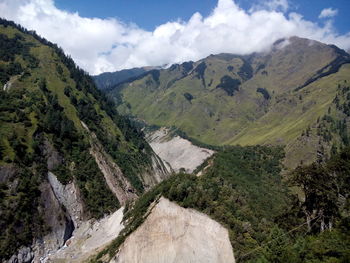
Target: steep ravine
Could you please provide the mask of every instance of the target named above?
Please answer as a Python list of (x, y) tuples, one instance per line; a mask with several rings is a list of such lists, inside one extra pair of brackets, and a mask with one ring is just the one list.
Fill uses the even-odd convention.
[[(94, 157), (97, 164), (103, 175), (108, 186), (118, 199), (121, 205), (125, 205), (126, 201), (135, 200), (137, 197), (136, 190), (127, 179), (120, 168), (113, 160), (111, 156), (106, 152), (94, 133), (90, 131), (87, 125), (83, 122), (81, 122), (83, 126), (89, 134), (90, 138), (90, 154)], [(170, 175), (171, 169), (165, 165), (161, 159), (155, 154), (151, 155), (152, 163), (152, 167), (145, 167), (144, 172), (138, 175), (140, 178), (146, 190), (155, 185), (159, 183), (165, 179)]]
[(128, 180), (124, 177), (122, 172), (120, 168), (113, 162), (111, 158), (104, 150), (101, 145), (97, 142), (91, 143), (90, 154), (94, 157), (97, 164), (99, 168), (103, 174), (106, 182), (111, 191), (115, 194), (121, 204), (124, 205), (128, 200), (132, 200), (136, 199), (137, 195), (136, 196), (136, 191), (132, 186)]
[(74, 183), (63, 185), (59, 182), (53, 173), (49, 172), (46, 180), (42, 182), (39, 188), (41, 192), (40, 199), (40, 206), (43, 211), (43, 220), (48, 226), (50, 230), (46, 235), (41, 238), (35, 240), (31, 247), (23, 247), (6, 262), (11, 263), (19, 263), (40, 262), (49, 255), (57, 250), (64, 245), (66, 241), (70, 238), (74, 230), (81, 225), (83, 214), (82, 207), (82, 203), (77, 193), (77, 189)]

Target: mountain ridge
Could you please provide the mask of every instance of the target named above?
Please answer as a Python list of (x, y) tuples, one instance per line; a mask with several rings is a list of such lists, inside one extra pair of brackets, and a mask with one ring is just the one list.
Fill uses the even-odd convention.
[[(250, 145), (260, 143), (266, 143), (280, 144), (286, 141), (295, 140), (307, 127), (306, 121), (295, 130), (292, 138), (276, 123), (273, 129), (277, 131), (266, 141), (263, 134), (256, 133), (254, 140), (242, 131), (257, 129), (254, 123), (264, 119), (273, 122), (272, 113), (281, 105), (281, 100), (291, 101), (290, 106), (312, 109), (307, 105), (313, 102), (316, 96), (315, 86), (321, 85), (324, 94), (328, 99), (328, 106), (334, 98), (331, 93), (327, 93), (325, 86), (329, 83), (339, 83), (348, 80), (347, 74), (350, 61), (350, 55), (337, 47), (312, 40), (293, 37), (276, 42), (268, 53), (254, 54), (243, 56), (228, 54), (211, 55), (199, 61), (173, 65), (169, 68), (146, 73), (134, 79), (127, 80), (108, 91), (109, 96), (113, 97), (118, 106), (118, 110), (123, 114), (141, 119), (150, 125), (165, 126), (175, 126), (191, 137), (204, 143), (217, 145), (232, 144)], [(317, 106), (316, 119), (327, 113), (325, 107)], [(292, 112), (288, 112), (290, 119), (289, 123), (296, 122), (299, 117)], [(337, 84), (331, 84), (335, 96)], [(303, 101), (295, 98), (302, 98), (304, 93), (308, 99)], [(260, 122), (260, 126), (267, 129), (267, 123)]]

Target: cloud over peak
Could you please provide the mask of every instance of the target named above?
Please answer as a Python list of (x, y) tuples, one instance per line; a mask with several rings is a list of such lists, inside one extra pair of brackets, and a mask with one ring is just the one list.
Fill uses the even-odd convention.
[(322, 26), (304, 19), (300, 14), (292, 13), (287, 16), (285, 12), (288, 8), (288, 0), (275, 0), (260, 2), (264, 5), (253, 8), (248, 12), (239, 7), (233, 0), (219, 0), (216, 7), (209, 16), (203, 17), (200, 13), (196, 13), (187, 21), (178, 20), (159, 25), (153, 32), (144, 30), (133, 24), (126, 24), (116, 19), (110, 18), (106, 19), (81, 17), (78, 13), (73, 13), (58, 9), (55, 5), (53, 0), (0, 0), (0, 16), (13, 20), (30, 29), (34, 29), (39, 34), (62, 47), (80, 66), (92, 74), (96, 74), (107, 71), (113, 71), (127, 68), (145, 66), (155, 66), (182, 62), (188, 60), (197, 60), (212, 54), (225, 52), (229, 53), (244, 54), (266, 50), (278, 39), (295, 35), (334, 44), (346, 49), (350, 48), (350, 33), (343, 35), (337, 35), (330, 22)]

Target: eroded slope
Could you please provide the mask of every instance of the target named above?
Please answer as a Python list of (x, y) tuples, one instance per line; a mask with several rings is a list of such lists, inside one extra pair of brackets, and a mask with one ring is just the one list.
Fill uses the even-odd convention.
[(110, 261), (110, 263), (165, 263), (186, 262), (234, 263), (235, 261), (227, 230), (218, 223), (211, 219), (207, 216), (191, 209), (185, 209), (162, 197), (154, 207), (144, 223), (133, 233), (129, 236), (121, 247), (115, 258)]

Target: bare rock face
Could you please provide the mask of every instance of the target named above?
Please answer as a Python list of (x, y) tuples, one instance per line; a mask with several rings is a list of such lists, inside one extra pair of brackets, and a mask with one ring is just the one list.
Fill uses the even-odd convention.
[(189, 262), (212, 263), (233, 263), (235, 261), (231, 244), (229, 240), (228, 231), (218, 223), (207, 216), (194, 210), (183, 208), (162, 197), (152, 210), (150, 214), (142, 225), (125, 240), (116, 256), (109, 263), (173, 263), (178, 262), (185, 263)]
[(10, 165), (6, 165), (0, 166), (0, 183), (9, 183), (14, 177), (16, 173), (16, 167), (14, 165), (8, 164)]
[(154, 153), (151, 157), (152, 161), (152, 167), (151, 167), (146, 171), (140, 175), (141, 179), (146, 190), (147, 190), (161, 182), (170, 176), (172, 172), (172, 170), (170, 166), (165, 164), (160, 157)]
[(180, 169), (183, 168), (189, 173), (191, 173), (209, 157), (214, 153), (214, 151), (196, 146), (189, 141), (178, 136), (172, 137), (168, 128), (162, 128), (148, 135), (146, 139), (156, 154), (166, 163), (168, 163), (175, 172), (179, 172)]
[(36, 239), (32, 247), (34, 256), (34, 262), (40, 262), (42, 258), (63, 246), (65, 242), (71, 235), (74, 229), (74, 224), (68, 212), (65, 210), (55, 194), (49, 182), (45, 181), (40, 185), (41, 196), (40, 199), (41, 204), (39, 209), (42, 209), (43, 219), (45, 223), (50, 229), (50, 230), (46, 235), (41, 238)]
[(72, 182), (66, 185), (61, 184), (53, 173), (48, 172), (48, 180), (57, 199), (61, 205), (63, 205), (74, 223), (74, 227), (78, 227), (80, 223), (83, 218), (83, 202), (80, 197), (79, 188)]

